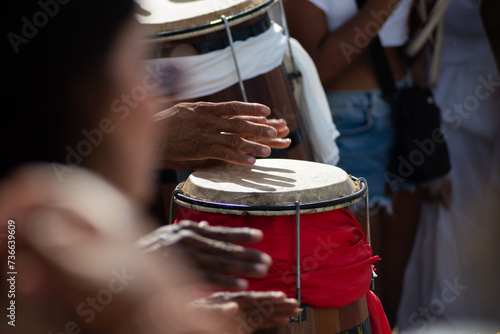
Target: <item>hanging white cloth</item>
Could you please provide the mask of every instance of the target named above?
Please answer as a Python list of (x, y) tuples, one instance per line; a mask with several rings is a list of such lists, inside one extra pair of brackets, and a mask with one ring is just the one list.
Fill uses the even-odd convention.
[[(175, 98), (180, 101), (210, 95), (238, 83), (238, 79), (230, 46), (223, 49), (204, 54), (191, 56), (153, 59), (147, 61), (146, 65), (153, 66), (166, 64), (173, 65), (182, 71), (182, 78), (177, 87), (178, 93)], [(241, 74), (243, 80), (247, 80), (268, 72), (281, 65), (287, 47), (285, 38), (279, 25), (273, 24), (267, 31), (255, 37), (251, 37), (244, 41), (235, 41), (234, 46)]]
[[(336, 165), (339, 160), (339, 150), (334, 140), (340, 135), (332, 119), (329, 105), (316, 68), (314, 62), (298, 41), (292, 38), (291, 41), (291, 47), (296, 67), (302, 76), (300, 84), (295, 88), (294, 92), (297, 103), (301, 112), (301, 117), (305, 127), (308, 139), (313, 147), (313, 152), (314, 160), (319, 162)], [(285, 56), (285, 64), (289, 70), (292, 68), (289, 52)]]

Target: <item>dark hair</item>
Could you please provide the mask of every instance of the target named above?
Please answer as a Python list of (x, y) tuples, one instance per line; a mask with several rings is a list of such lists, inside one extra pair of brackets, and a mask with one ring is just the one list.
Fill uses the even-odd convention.
[(81, 89), (89, 91), (81, 92), (83, 96), (93, 96), (98, 93), (105, 80), (105, 65), (106, 57), (125, 22), (132, 19), (136, 4), (131, 0), (16, 0), (3, 3), (2, 18), (6, 29), (3, 35), (4, 53), (7, 57), (1, 65), (5, 69), (2, 73), (1, 87), (2, 101), (0, 148), (1, 159), (0, 168), (0, 177), (19, 164), (37, 161), (64, 162), (65, 146), (73, 142), (81, 127), (81, 122), (97, 116), (91, 105), (85, 106), (79, 105), (74, 95)]

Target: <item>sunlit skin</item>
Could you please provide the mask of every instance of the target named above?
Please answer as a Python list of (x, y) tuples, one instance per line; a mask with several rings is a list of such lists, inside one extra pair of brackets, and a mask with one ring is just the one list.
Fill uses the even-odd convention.
[[(368, 23), (375, 28), (380, 29), (382, 23), (374, 19), (370, 12), (373, 11), (377, 12), (384, 10), (391, 12), (399, 0), (375, 0), (367, 1), (366, 5), (350, 20), (333, 32), (329, 32), (327, 17), (323, 11), (307, 0), (290, 0), (285, 3), (285, 7), (291, 35), (297, 39), (311, 56), (314, 61), (325, 89), (345, 91), (372, 89), (380, 87), (367, 49), (368, 43), (360, 48), (354, 43), (357, 33), (355, 27), (365, 27)], [(406, 67), (397, 48), (384, 48), (396, 82), (406, 75)], [(339, 46), (342, 42), (346, 42), (360, 51), (346, 57)], [(367, 40), (373, 39), (376, 35), (372, 34)]]

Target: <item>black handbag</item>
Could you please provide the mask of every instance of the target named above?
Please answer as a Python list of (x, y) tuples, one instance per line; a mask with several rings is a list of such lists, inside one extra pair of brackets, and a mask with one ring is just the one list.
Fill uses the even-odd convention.
[[(369, 46), (369, 50), (384, 97), (391, 105), (396, 136), (386, 174), (389, 183), (407, 182), (418, 183), (424, 183), (443, 176), (447, 174), (451, 168), (446, 140), (441, 130), (440, 110), (435, 103), (431, 90), (427, 88), (410, 87), (397, 91), (389, 64), (378, 36), (376, 36)], [(358, 6), (361, 7), (365, 0), (357, 0)]]
[(449, 158), (449, 154), (445, 138), (440, 128), (440, 110), (434, 102), (434, 98), (430, 89), (424, 89), (416, 87), (411, 87), (399, 91), (393, 105), (394, 126), (396, 130), (396, 137), (387, 172), (388, 178), (392, 181), (409, 181), (415, 183), (424, 183), (443, 176), (449, 172), (451, 167)]

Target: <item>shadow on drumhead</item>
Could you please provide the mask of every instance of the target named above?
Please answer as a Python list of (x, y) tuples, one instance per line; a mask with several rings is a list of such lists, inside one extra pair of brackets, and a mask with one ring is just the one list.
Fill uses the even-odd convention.
[(169, 0), (170, 2), (179, 3), (195, 2), (197, 1), (200, 2), (203, 0)]
[(268, 172), (272, 172), (289, 173), (293, 174), (297, 173), (293, 170), (288, 169), (271, 167), (254, 165), (253, 167), (252, 165), (252, 170), (258, 170)]
[(240, 178), (236, 178), (227, 174), (222, 175), (212, 180), (212, 182), (217, 183), (229, 182), (246, 188), (249, 188), (268, 192), (277, 191), (278, 189), (271, 187), (274, 186), (284, 188), (291, 188), (295, 187), (296, 180), (293, 179), (275, 175), (258, 172), (251, 170), (246, 173)]

